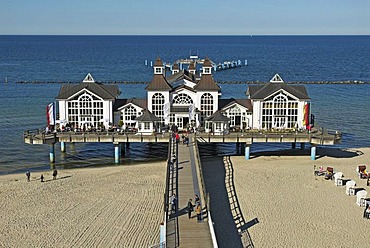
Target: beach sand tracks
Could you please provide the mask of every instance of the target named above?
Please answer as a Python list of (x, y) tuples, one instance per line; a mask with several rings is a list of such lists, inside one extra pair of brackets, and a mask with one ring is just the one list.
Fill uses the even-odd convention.
[[(0, 246), (23, 247), (29, 246), (44, 247), (146, 247), (159, 242), (159, 224), (163, 218), (163, 194), (165, 186), (165, 161), (163, 165), (159, 163), (117, 167), (67, 170), (73, 176), (63, 180), (53, 180), (42, 183), (38, 181), (27, 182), (25, 176), (17, 176), (20, 180), (0, 181), (3, 190), (0, 194), (3, 199), (7, 196), (7, 202), (0, 202), (0, 214), (5, 217), (0, 219)], [(61, 170), (59, 174), (63, 175), (66, 171)]]

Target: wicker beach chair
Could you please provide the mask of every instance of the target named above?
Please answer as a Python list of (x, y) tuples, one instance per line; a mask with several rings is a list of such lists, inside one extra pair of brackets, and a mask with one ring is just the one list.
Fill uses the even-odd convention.
[(346, 194), (349, 195), (354, 195), (355, 191), (356, 182), (352, 180), (351, 180), (347, 182), (346, 185)]
[(361, 190), (357, 192), (356, 196), (357, 198), (356, 203), (361, 207), (365, 207), (366, 203), (367, 191), (365, 190)]
[(338, 172), (334, 174), (334, 182), (336, 186), (342, 186), (343, 184), (342, 177), (343, 179), (343, 174), (342, 172)]
[(328, 180), (333, 180), (334, 170), (332, 167), (327, 167), (325, 175), (325, 179)]
[(357, 172), (360, 179), (364, 179), (368, 178), (368, 174), (366, 169), (366, 165), (358, 165), (357, 168)]

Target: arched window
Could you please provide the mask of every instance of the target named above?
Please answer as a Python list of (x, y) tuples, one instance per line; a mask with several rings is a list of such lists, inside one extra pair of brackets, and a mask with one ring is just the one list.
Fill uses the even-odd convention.
[(211, 116), (213, 113), (213, 98), (211, 94), (209, 93), (204, 93), (201, 97), (201, 121), (204, 121), (204, 118)]
[(261, 128), (265, 129), (278, 128), (292, 128), (296, 127), (298, 119), (298, 101), (294, 99), (290, 99), (284, 94), (280, 92), (280, 93), (275, 96), (269, 100), (263, 103), (262, 116), (262, 124)]
[(229, 110), (229, 114), (228, 116), (230, 119), (230, 126), (236, 126), (241, 124), (241, 111), (239, 107), (237, 106), (235, 106)]
[(164, 113), (163, 108), (165, 101), (165, 100), (164, 96), (160, 93), (155, 93), (152, 98), (152, 112), (153, 114), (161, 119), (161, 122), (163, 122)]
[(287, 104), (287, 97), (281, 93), (279, 94), (273, 98), (274, 108), (274, 115), (277, 116), (286, 116)]
[(174, 105), (175, 104), (184, 105), (188, 105), (193, 104), (193, 102), (190, 96), (186, 94), (182, 93), (181, 93), (177, 95), (176, 95), (173, 100)]
[(130, 126), (134, 126), (135, 124), (135, 120), (137, 116), (137, 113), (136, 108), (132, 107), (134, 106), (130, 106), (126, 108), (125, 108), (123, 112), (123, 121), (126, 125)]
[(75, 126), (78, 124), (81, 125), (85, 124), (92, 127), (99, 127), (99, 122), (103, 117), (103, 102), (102, 100), (87, 92), (85, 92), (75, 97), (73, 100), (68, 101), (68, 115), (67, 119), (69, 123)]

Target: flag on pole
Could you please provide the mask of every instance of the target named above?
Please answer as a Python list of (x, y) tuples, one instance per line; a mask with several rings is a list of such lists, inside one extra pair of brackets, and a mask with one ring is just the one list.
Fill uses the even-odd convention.
[(48, 126), (55, 125), (55, 104), (53, 103), (49, 103), (51, 104), (47, 105), (46, 109), (46, 113), (47, 123)]
[(309, 102), (306, 102), (304, 106), (304, 112), (303, 110), (304, 114), (303, 124), (308, 130), (310, 123), (309, 117), (310, 115), (310, 106)]
[(190, 120), (194, 120), (195, 114), (195, 105), (193, 104), (192, 103), (189, 107), (189, 118)]
[(165, 103), (163, 108), (164, 118), (166, 121), (169, 117), (170, 113), (170, 103), (168, 102), (166, 103)]

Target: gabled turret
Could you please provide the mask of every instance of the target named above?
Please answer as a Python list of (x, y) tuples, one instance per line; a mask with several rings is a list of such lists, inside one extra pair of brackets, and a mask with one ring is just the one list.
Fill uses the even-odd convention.
[(176, 63), (174, 63), (172, 67), (172, 74), (175, 74), (179, 72), (179, 65)]
[(158, 56), (155, 62), (153, 67), (154, 69), (154, 75), (165, 75), (164, 72), (164, 67), (162, 61)]
[(196, 73), (196, 63), (194, 62), (192, 63), (190, 63), (188, 70), (189, 72), (195, 75)]
[(172, 88), (167, 81), (164, 75), (164, 68), (161, 59), (158, 57), (153, 67), (154, 67), (154, 75), (152, 80), (146, 88), (146, 90), (153, 91), (164, 91), (162, 90), (168, 91), (172, 89)]
[(202, 71), (202, 75), (211, 75), (212, 73), (212, 66), (211, 62), (208, 57), (206, 57), (203, 64)]

